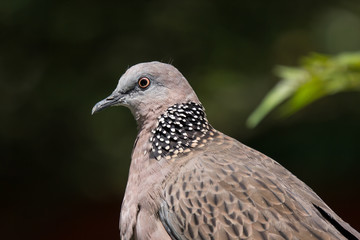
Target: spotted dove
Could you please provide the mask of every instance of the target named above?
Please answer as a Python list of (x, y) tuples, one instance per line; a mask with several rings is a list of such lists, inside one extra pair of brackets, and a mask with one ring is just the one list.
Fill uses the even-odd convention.
[(115, 90), (111, 95), (94, 106), (92, 114), (107, 107), (121, 105), (130, 108), (137, 122), (138, 133), (134, 146), (128, 180), (120, 217), (120, 236), (122, 240), (139, 239), (174, 239), (178, 240), (189, 239), (315, 239), (360, 239), (360, 234), (332, 211), (313, 190), (278, 163), (265, 155), (214, 129), (207, 120), (204, 109), (188, 82), (178, 70), (171, 65), (158, 62), (139, 63), (130, 68), (122, 75)]

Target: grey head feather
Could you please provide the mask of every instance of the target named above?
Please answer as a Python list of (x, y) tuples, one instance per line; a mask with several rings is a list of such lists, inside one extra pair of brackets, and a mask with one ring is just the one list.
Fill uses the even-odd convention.
[[(195, 93), (183, 75), (172, 65), (154, 61), (154, 62), (141, 63), (133, 66), (126, 71), (121, 77), (116, 88), (110, 96), (99, 102), (93, 108), (92, 113), (97, 112), (107, 107), (121, 105), (130, 108), (137, 121), (141, 126), (146, 119), (147, 119), (150, 113), (155, 115), (155, 111), (160, 113), (167, 109), (168, 107), (178, 103), (191, 101), (196, 103), (200, 103)], [(146, 78), (150, 80), (149, 86), (145, 88), (141, 88), (138, 81), (142, 78)]]

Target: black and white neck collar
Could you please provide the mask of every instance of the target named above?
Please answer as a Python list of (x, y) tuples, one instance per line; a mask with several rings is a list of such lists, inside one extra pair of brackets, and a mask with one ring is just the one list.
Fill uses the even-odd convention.
[(192, 102), (187, 102), (189, 103), (176, 104), (168, 108), (165, 113), (158, 117), (158, 124), (152, 131), (152, 136), (150, 139), (151, 144), (150, 157), (160, 160), (163, 157), (170, 159), (180, 154), (189, 152), (194, 148), (203, 145), (204, 139), (214, 136), (215, 131), (208, 122), (206, 118), (205, 111), (201, 104), (199, 104)]

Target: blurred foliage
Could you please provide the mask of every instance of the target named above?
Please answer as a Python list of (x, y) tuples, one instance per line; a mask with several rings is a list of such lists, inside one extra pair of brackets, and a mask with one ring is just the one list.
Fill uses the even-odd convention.
[(298, 111), (309, 104), (320, 98), (344, 91), (360, 91), (360, 52), (344, 53), (335, 56), (331, 56), (315, 53), (301, 59), (300, 67), (293, 67), (277, 66), (274, 73), (281, 79), (275, 87), (269, 91), (261, 103), (249, 117), (246, 124), (250, 127), (254, 127), (272, 110), (285, 101), (287, 102), (279, 109), (280, 116), (288, 116)]

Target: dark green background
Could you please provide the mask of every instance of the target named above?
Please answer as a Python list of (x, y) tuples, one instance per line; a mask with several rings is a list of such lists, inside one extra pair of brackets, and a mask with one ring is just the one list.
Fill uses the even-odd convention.
[(136, 125), (128, 109), (113, 108), (94, 116), (90, 116), (92, 106), (112, 92), (121, 74), (131, 65), (145, 61), (156, 60), (173, 63), (187, 77), (207, 110), (208, 118), (214, 127), (274, 158), (314, 189), (342, 218), (360, 231), (360, 145), (360, 93), (343, 93), (323, 99), (287, 119), (279, 119), (272, 113), (255, 131), (245, 128), (246, 118), (276, 82), (271, 70), (277, 65), (296, 65), (300, 57), (313, 51), (328, 54), (360, 50), (360, 2), (356, 0), (310, 0), (182, 1), (120, 1), (108, 2), (92, 0), (55, 1), (43, 0), (13, 0), (0, 2), (0, 92), (1, 106), (0, 115), (1, 151), (0, 170), (1, 190), (0, 239), (118, 239), (118, 219), (120, 206), (126, 183), (132, 145), (136, 135)]

